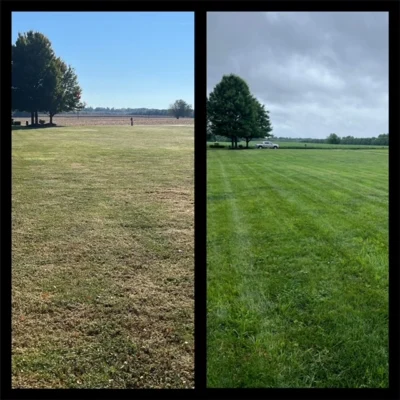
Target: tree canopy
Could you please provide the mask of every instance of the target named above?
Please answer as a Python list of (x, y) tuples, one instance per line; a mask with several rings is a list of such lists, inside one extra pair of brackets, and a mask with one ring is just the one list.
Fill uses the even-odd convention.
[(180, 99), (181, 100), (176, 100), (175, 103), (170, 105), (169, 111), (174, 117), (178, 119), (181, 117), (190, 117), (193, 111), (192, 106), (185, 102), (184, 100)]
[(224, 75), (222, 79), (210, 94), (207, 103), (207, 119), (211, 125), (213, 134), (227, 137), (231, 139), (232, 147), (237, 148), (237, 143), (239, 138), (245, 138), (247, 148), (250, 139), (268, 136), (272, 130), (272, 126), (270, 125), (268, 112), (251, 93), (248, 84), (240, 77), (231, 73), (230, 75)]
[(50, 42), (42, 33), (30, 31), (25, 34), (19, 34), (15, 44), (16, 45), (12, 45), (12, 108), (31, 112), (32, 124), (34, 123), (34, 115), (38, 110), (39, 101), (43, 94), (44, 89), (43, 84), (51, 62), (54, 56), (54, 51), (52, 50)]
[(335, 133), (332, 133), (327, 137), (326, 142), (330, 144), (339, 144), (340, 142), (341, 141), (339, 136)]
[(17, 41), (12, 47), (12, 110), (27, 111), (31, 113), (31, 124), (38, 124), (38, 111), (49, 114), (51, 123), (54, 115), (61, 112), (74, 110), (84, 107), (80, 101), (81, 91), (76, 75), (72, 67), (66, 65), (61, 59), (56, 57), (49, 39), (44, 35), (38, 32), (30, 31), (24, 34), (19, 33)]
[(249, 142), (254, 138), (263, 138), (271, 136), (272, 127), (269, 118), (269, 111), (265, 110), (265, 105), (261, 104), (254, 96), (253, 99), (253, 106), (255, 110), (255, 116), (254, 127), (250, 132), (250, 136), (243, 136), (246, 141), (246, 147), (248, 147)]
[(50, 123), (52, 123), (53, 116), (61, 112), (66, 112), (79, 110), (84, 108), (84, 104), (80, 102), (81, 94), (81, 89), (78, 83), (76, 74), (71, 66), (67, 66), (60, 58), (55, 58), (52, 62), (52, 67), (48, 75), (48, 79), (46, 87), (47, 89), (46, 93), (41, 100), (40, 109), (46, 111), (50, 117)]

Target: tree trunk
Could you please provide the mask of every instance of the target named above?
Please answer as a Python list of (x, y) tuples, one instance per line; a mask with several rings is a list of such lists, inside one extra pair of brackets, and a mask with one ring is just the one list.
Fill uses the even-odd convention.
[(40, 124), (38, 122), (38, 111), (35, 111), (35, 125), (36, 125)]
[(250, 138), (246, 138), (246, 149), (248, 149), (248, 145), (251, 139)]
[(234, 138), (235, 137), (231, 136), (231, 146), (232, 150), (234, 147)]
[(51, 114), (49, 115), (50, 119), (50, 124), (54, 123), (53, 122), (53, 115)]
[(35, 112), (31, 111), (31, 125), (34, 125), (34, 113)]
[(237, 143), (237, 136), (235, 136), (235, 149), (237, 149), (238, 148)]

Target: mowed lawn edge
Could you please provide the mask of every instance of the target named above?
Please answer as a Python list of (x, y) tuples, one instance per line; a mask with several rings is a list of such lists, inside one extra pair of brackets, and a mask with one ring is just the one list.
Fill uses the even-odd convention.
[(13, 387), (32, 388), (191, 388), (194, 384), (194, 172), (193, 166), (194, 152), (193, 127), (102, 127), (94, 126), (13, 131), (12, 200), (12, 357)]
[[(272, 142), (279, 145), (279, 149), (283, 150), (290, 149), (295, 149), (312, 150), (316, 149), (343, 150), (343, 149), (350, 150), (387, 150), (389, 146), (379, 145), (366, 145), (344, 144), (315, 143), (276, 140), (272, 139)], [(248, 148), (257, 151), (261, 151), (272, 150), (270, 149), (257, 149), (256, 146), (257, 143), (261, 143), (263, 139), (249, 141)], [(218, 142), (217, 140), (218, 145), (222, 146), (227, 150), (231, 144), (230, 142)], [(211, 150), (214, 148), (210, 146), (215, 144), (214, 142), (207, 142), (207, 147)], [(238, 146), (246, 147), (246, 142), (242, 141), (238, 142)]]
[(388, 387), (388, 151), (303, 151), (299, 150), (271, 151), (244, 151), (208, 150), (207, 155), (207, 314), (207, 369), (208, 387)]

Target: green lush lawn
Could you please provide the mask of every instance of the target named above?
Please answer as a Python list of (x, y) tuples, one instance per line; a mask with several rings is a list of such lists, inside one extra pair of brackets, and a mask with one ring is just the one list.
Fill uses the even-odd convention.
[(155, 126), (133, 127), (76, 127), (13, 131), (12, 163), (12, 295), (12, 351), (13, 387), (46, 388), (189, 388), (194, 386), (194, 169), (194, 144), (193, 127), (169, 127)]
[(388, 150), (331, 151), (315, 150), (311, 152), (296, 150), (274, 151), (239, 151), (209, 150), (207, 156), (207, 274), (208, 284), (207, 357), (208, 387), (339, 387), (343, 388), (388, 387)]

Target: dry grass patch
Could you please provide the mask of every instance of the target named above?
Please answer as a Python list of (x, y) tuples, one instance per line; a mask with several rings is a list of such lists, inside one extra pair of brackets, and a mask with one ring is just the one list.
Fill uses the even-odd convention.
[(48, 388), (105, 388), (189, 388), (194, 386), (193, 333), (194, 291), (193, 172), (193, 128), (166, 128), (144, 127), (134, 132), (130, 128), (98, 128), (97, 132), (64, 132), (62, 128), (13, 132), (13, 387)]

